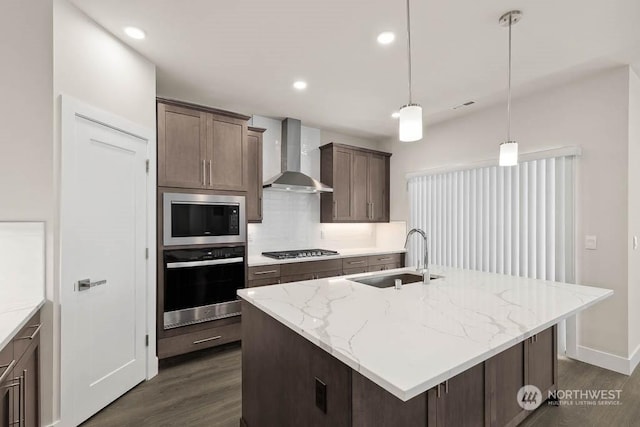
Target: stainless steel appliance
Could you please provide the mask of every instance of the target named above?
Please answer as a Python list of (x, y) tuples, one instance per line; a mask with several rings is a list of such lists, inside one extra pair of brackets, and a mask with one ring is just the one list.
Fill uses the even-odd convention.
[(219, 244), (244, 243), (246, 239), (246, 221), (245, 196), (230, 196), (203, 194), (177, 193), (163, 193), (163, 236), (164, 246), (203, 244)]
[(240, 303), (236, 294), (237, 290), (245, 287), (245, 246), (224, 247), (168, 250), (164, 252), (164, 330), (183, 326), (223, 318), (240, 315), (241, 311)]
[(263, 252), (262, 255), (268, 257), (276, 259), (288, 259), (303, 258), (320, 256), (324, 256), (339, 255), (338, 251), (319, 249), (306, 249), (302, 250), (296, 250), (273, 252)]

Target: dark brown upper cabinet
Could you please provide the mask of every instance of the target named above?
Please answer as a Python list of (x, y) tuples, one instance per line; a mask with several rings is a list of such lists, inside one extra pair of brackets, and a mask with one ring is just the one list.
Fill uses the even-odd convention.
[(247, 145), (248, 183), (246, 203), (247, 216), (248, 222), (256, 223), (262, 222), (263, 214), (262, 202), (263, 192), (262, 180), (263, 170), (262, 150), (263, 144), (263, 134), (267, 129), (253, 127), (249, 127), (247, 135), (248, 144)]
[(321, 198), (321, 222), (389, 222), (389, 189), (390, 185), (389, 168), (391, 154), (353, 146), (331, 143), (321, 147), (321, 181), (334, 189), (333, 193), (322, 193)]
[(174, 187), (196, 189), (207, 189), (237, 191), (247, 191), (249, 174), (247, 161), (248, 155), (247, 116), (173, 100), (158, 99), (157, 108), (158, 140), (158, 185), (162, 187)]

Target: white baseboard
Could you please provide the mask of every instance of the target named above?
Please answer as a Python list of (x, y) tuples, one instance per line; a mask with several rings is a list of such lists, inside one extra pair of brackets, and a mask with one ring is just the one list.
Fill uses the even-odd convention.
[(640, 346), (636, 348), (631, 357), (627, 358), (605, 352), (582, 346), (577, 346), (577, 356), (572, 358), (577, 360), (626, 375), (631, 375), (640, 362)]

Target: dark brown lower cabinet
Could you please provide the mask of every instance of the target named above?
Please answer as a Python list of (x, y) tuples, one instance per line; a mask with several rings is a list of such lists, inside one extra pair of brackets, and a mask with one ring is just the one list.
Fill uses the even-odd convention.
[(484, 362), (470, 368), (429, 390), (405, 402), (399, 399), (373, 382), (252, 305), (243, 301), (242, 343), (242, 426), (250, 427), (273, 426), (300, 426), (323, 427), (327, 426), (382, 427), (449, 427), (516, 426), (532, 412), (522, 410), (517, 402), (517, 391), (525, 384), (537, 385), (543, 393), (542, 399), (546, 400), (547, 392), (557, 387), (556, 326), (552, 327), (523, 342), (519, 343)]
[(40, 373), (39, 369), (40, 351), (40, 342), (39, 335), (41, 324), (38, 312), (5, 348), (0, 349), (0, 427), (16, 426), (23, 427), (35, 427), (40, 426)]
[(480, 427), (486, 425), (485, 368), (483, 362), (463, 372), (439, 385), (434, 389), (427, 391), (428, 409), (428, 425), (440, 427), (452, 426), (461, 427)]

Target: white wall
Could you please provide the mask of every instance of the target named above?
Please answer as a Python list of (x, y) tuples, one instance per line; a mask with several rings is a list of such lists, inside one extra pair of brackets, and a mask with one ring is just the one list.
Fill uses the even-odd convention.
[[(628, 165), (628, 107), (629, 67), (621, 67), (559, 87), (514, 100), (512, 134), (519, 143), (521, 152), (529, 152), (569, 145), (580, 145), (583, 149), (583, 156), (578, 160), (577, 181), (577, 282), (606, 287), (616, 290), (613, 297), (584, 312), (579, 321), (579, 344), (626, 358), (629, 354), (627, 319), (627, 252), (628, 242), (627, 225)], [(405, 173), (432, 167), (465, 163), (497, 158), (498, 144), (505, 139), (506, 117), (504, 105), (498, 105), (426, 128), (424, 141), (416, 143), (400, 143), (395, 139), (382, 145), (391, 152), (391, 219), (396, 220), (408, 220), (408, 212)], [(583, 240), (586, 234), (598, 235), (598, 250), (588, 251), (584, 249)]]
[[(0, 107), (0, 221), (45, 221), (47, 233), (46, 241), (46, 288), (52, 289), (54, 277), (54, 238), (53, 234), (55, 197), (53, 177), (53, 105), (52, 101), (53, 85), (53, 2), (48, 0), (26, 2), (16, 1), (0, 1), (0, 55), (2, 62), (0, 68), (0, 91), (2, 98)], [(48, 300), (42, 311), (43, 328), (41, 338), (43, 348), (42, 365), (44, 375), (42, 379), (43, 395), (43, 408), (50, 412), (51, 380), (51, 360), (46, 357), (46, 350), (51, 348), (52, 311), (51, 294), (47, 293)]]
[(632, 356), (638, 353), (640, 345), (640, 248), (633, 250), (633, 236), (640, 238), (640, 168), (638, 164), (640, 157), (640, 78), (635, 71), (630, 70), (629, 77), (629, 156), (628, 164), (629, 172), (629, 187), (628, 191), (629, 201), (629, 232), (630, 238), (628, 242), (629, 254), (628, 262), (629, 270), (629, 298), (628, 302), (629, 320), (629, 350)]
[[(69, 95), (85, 103), (125, 118), (155, 131), (155, 107), (156, 85), (154, 64), (131, 49), (66, 0), (54, 0), (54, 27), (53, 31), (54, 63), (54, 87), (56, 167), (59, 171), (59, 110), (61, 94)], [(43, 349), (43, 355), (52, 355), (51, 370), (43, 373), (43, 381), (49, 376), (51, 382), (49, 390), (54, 398), (52, 402), (43, 402), (43, 424), (47, 425), (59, 418), (60, 363), (59, 356), (60, 323), (59, 290), (57, 284), (48, 290), (54, 302), (53, 322), (54, 326), (52, 348)]]
[(367, 148), (374, 149), (380, 149), (380, 141), (348, 135), (333, 131), (329, 130), (321, 130), (321, 146), (330, 143), (336, 143), (350, 145)]

